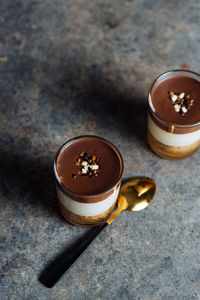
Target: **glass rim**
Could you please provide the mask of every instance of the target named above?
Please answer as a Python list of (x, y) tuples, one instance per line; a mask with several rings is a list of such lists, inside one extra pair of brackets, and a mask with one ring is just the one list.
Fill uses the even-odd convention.
[[(99, 196), (105, 194), (109, 193), (120, 181), (121, 180), (124, 168), (124, 164), (122, 156), (120, 152), (116, 146), (111, 142), (104, 138), (96, 135), (81, 135), (72, 138), (63, 143), (57, 151), (56, 155), (55, 155), (53, 167), (54, 169), (54, 175), (56, 180), (62, 189), (63, 189), (70, 194), (76, 197), (81, 197), (79, 196), (90, 198)], [(114, 149), (115, 152), (118, 157), (121, 164), (121, 168), (118, 179), (117, 180), (112, 186), (103, 192), (95, 194), (89, 194), (91, 195), (76, 193), (74, 192), (64, 185), (64, 184), (59, 177), (57, 172), (57, 168), (56, 167), (58, 158), (62, 151), (63, 150), (71, 143), (72, 143), (76, 140), (87, 137), (96, 138), (104, 141), (105, 142)]]
[(192, 128), (200, 125), (200, 121), (197, 122), (192, 124), (187, 125), (183, 125), (171, 122), (168, 121), (160, 117), (158, 113), (156, 111), (153, 105), (151, 98), (151, 93), (154, 86), (158, 79), (165, 75), (169, 73), (176, 73), (183, 72), (192, 74), (198, 77), (199, 77), (199, 83), (200, 81), (200, 74), (199, 74), (196, 72), (190, 70), (182, 69), (172, 69), (174, 70), (169, 70), (163, 73), (156, 77), (156, 78), (151, 85), (148, 92), (148, 103), (151, 110), (155, 115), (158, 119), (165, 123), (169, 125), (173, 125), (177, 128)]

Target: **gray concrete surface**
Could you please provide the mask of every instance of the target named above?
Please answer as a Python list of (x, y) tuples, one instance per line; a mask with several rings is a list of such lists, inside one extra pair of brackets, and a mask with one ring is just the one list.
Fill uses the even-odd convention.
[[(158, 75), (166, 70), (184, 67), (200, 72), (200, 1), (150, 1), (138, 0), (132, 1), (40, 0), (2, 0), (0, 4), (0, 162), (1, 268), (0, 299), (21, 299), (26, 300), (42, 299), (102, 300), (107, 299), (140, 300), (195, 300), (200, 298), (200, 151), (188, 159), (181, 161), (167, 161), (156, 156), (147, 146), (146, 137), (147, 92), (152, 80)], [(60, 215), (57, 208), (52, 167), (53, 158), (58, 147), (66, 140), (74, 136), (87, 133), (100, 135), (112, 141), (121, 151), (125, 163), (124, 178), (144, 175), (152, 177), (157, 181), (157, 193), (151, 205), (143, 211), (135, 213), (124, 212), (98, 237), (96, 241), (59, 284), (52, 289), (47, 289), (39, 282), (38, 278), (43, 269), (58, 255), (91, 230), (71, 226)]]

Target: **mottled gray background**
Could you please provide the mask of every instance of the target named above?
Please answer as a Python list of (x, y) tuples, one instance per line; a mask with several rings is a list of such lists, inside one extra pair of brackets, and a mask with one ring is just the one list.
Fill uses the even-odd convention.
[[(200, 1), (152, 1), (138, 0), (134, 1), (44, 0), (0, 0), (0, 158), (1, 270), (0, 299), (43, 299), (102, 300), (107, 299), (140, 300), (195, 300), (200, 298), (200, 151), (190, 158), (182, 161), (167, 161), (156, 156), (148, 147), (146, 141), (146, 131), (147, 93), (152, 80), (161, 73), (169, 69), (184, 67), (200, 72)], [(59, 284), (52, 289), (45, 288), (38, 280), (42, 270), (58, 255), (91, 230), (71, 226), (60, 215), (57, 208), (52, 167), (53, 158), (58, 147), (66, 140), (74, 136), (87, 133), (100, 135), (112, 141), (121, 151), (125, 163), (124, 178), (141, 175), (153, 177), (157, 183), (157, 192), (152, 204), (143, 211), (135, 213), (126, 212), (122, 214), (101, 234), (90, 248)]]

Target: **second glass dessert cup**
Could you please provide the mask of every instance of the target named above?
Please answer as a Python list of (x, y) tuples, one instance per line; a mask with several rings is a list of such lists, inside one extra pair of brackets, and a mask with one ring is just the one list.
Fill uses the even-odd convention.
[[(165, 80), (174, 78), (178, 76), (189, 77), (187, 78), (193, 79), (200, 82), (200, 75), (191, 71), (181, 70), (172, 70), (174, 71), (169, 71), (159, 76), (154, 82), (149, 92), (148, 97), (148, 107), (149, 105), (148, 122), (147, 139), (149, 145), (154, 152), (161, 157), (168, 159), (175, 160), (187, 158), (197, 151), (200, 146), (200, 122), (196, 122), (193, 124), (177, 124), (174, 122), (163, 119), (156, 110), (153, 102), (152, 95), (152, 90)], [(199, 120), (200, 118), (200, 111), (199, 113)], [(199, 102), (200, 100), (200, 94), (199, 96)]]

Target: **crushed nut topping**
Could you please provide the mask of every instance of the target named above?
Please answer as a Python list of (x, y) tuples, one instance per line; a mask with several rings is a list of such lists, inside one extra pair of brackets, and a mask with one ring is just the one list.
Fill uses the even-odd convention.
[(79, 156), (77, 160), (74, 162), (75, 166), (79, 167), (77, 171), (77, 174), (72, 174), (72, 177), (75, 178), (79, 175), (84, 176), (92, 177), (93, 176), (97, 176), (99, 171), (99, 166), (97, 163), (99, 160), (96, 156), (92, 155), (87, 155), (89, 154), (83, 151), (82, 151)]
[(193, 105), (194, 101), (191, 97), (189, 93), (185, 94), (184, 92), (178, 93), (172, 92), (174, 91), (169, 91), (169, 98), (171, 99), (174, 110), (182, 115), (184, 115), (189, 109), (192, 105)]

